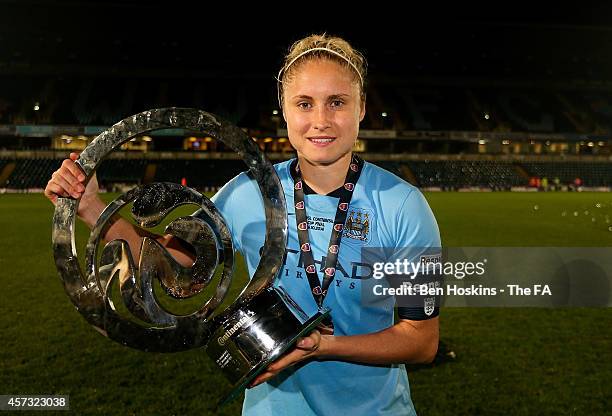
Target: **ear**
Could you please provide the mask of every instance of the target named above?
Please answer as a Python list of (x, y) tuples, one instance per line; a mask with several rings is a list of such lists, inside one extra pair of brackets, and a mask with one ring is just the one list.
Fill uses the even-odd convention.
[(366, 113), (366, 103), (365, 98), (364, 98), (361, 103), (361, 106), (359, 120), (360, 122), (363, 121), (364, 118)]

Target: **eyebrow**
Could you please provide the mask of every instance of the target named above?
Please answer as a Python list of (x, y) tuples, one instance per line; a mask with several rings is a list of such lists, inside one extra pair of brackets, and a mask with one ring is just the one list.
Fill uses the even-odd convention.
[[(350, 94), (333, 94), (328, 97), (328, 99), (334, 99), (339, 98), (350, 97)], [(312, 97), (307, 95), (299, 95), (292, 97), (292, 99), (312, 99)]]

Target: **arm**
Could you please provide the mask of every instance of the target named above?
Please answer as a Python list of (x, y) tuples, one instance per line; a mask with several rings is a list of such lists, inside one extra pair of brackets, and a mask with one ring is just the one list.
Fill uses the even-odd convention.
[[(177, 262), (186, 267), (190, 267), (195, 260), (195, 253), (178, 239), (171, 235), (158, 235), (141, 228), (135, 226), (120, 216), (116, 215), (111, 219), (112, 223), (103, 237), (106, 242), (118, 239), (122, 239), (128, 242), (135, 264), (139, 264), (139, 260), (141, 245), (144, 237), (149, 237), (157, 240), (172, 256)], [(90, 205), (89, 209), (79, 218), (91, 229), (92, 229), (101, 213), (106, 206), (104, 202), (97, 197)]]
[(251, 383), (249, 387), (253, 387), (272, 378), (284, 369), (306, 359), (332, 359), (367, 364), (380, 365), (402, 363), (431, 363), (437, 352), (439, 337), (439, 319), (437, 317), (427, 320), (417, 321), (402, 319), (396, 324), (381, 331), (368, 334), (348, 336), (321, 335), (317, 329), (308, 336), (298, 342), (295, 349), (273, 363)]
[[(107, 205), (99, 197), (98, 193), (99, 189), (97, 180), (95, 175), (91, 178), (86, 187), (84, 187), (85, 175), (74, 162), (78, 157), (78, 153), (71, 153), (69, 159), (64, 160), (60, 168), (54, 172), (45, 189), (45, 195), (54, 205), (59, 197), (66, 197), (81, 198), (77, 215), (91, 229), (95, 224), (99, 216)], [(194, 254), (178, 239), (170, 235), (158, 235), (134, 226), (119, 216), (115, 216), (111, 225), (104, 236), (104, 241), (111, 241), (117, 239), (122, 239), (128, 242), (134, 261), (138, 265), (141, 244), (143, 237), (147, 236), (155, 239), (166, 248), (171, 255), (180, 263), (187, 267), (191, 266), (195, 258)]]
[(439, 332), (439, 319), (437, 317), (429, 320), (417, 321), (402, 319), (396, 324), (379, 332), (361, 335), (345, 336), (322, 335), (318, 347), (315, 352), (315, 356), (322, 358), (328, 358), (370, 364), (417, 363), (429, 363), (433, 361), (437, 351)]

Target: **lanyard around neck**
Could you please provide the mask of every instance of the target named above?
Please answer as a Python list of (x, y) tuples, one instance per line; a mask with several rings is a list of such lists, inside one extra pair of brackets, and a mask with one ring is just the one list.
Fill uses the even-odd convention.
[(353, 154), (346, 176), (339, 200), (333, 225), (328, 248), (325, 257), (324, 273), (323, 282), (319, 281), (308, 233), (308, 223), (303, 188), (304, 184), (298, 162), (296, 167), (297, 177), (294, 186), (294, 198), (297, 229), (301, 255), (313, 296), (318, 306), (322, 307), (323, 301), (334, 278), (336, 269), (343, 229), (352, 195), (363, 167), (364, 160)]

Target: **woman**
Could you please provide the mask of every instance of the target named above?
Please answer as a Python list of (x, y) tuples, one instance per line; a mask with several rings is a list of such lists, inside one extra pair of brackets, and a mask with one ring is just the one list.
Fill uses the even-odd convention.
[[(288, 130), (288, 136), (298, 158), (275, 165), (285, 192), (288, 210), (289, 233), (284, 268), (274, 285), (283, 286), (309, 316), (321, 306), (331, 307), (331, 321), (298, 342), (295, 349), (275, 362), (253, 382), (246, 394), (243, 410), (244, 415), (302, 415), (348, 413), (354, 415), (415, 414), (404, 364), (429, 362), (435, 357), (438, 341), (438, 311), (423, 313), (423, 308), (403, 308), (395, 325), (393, 304), (385, 308), (365, 307), (361, 302), (361, 249), (369, 247), (440, 247), (438, 227), (426, 201), (417, 189), (389, 172), (363, 161), (351, 153), (365, 112), (365, 59), (343, 39), (314, 34), (297, 42), (291, 48), (279, 75), (279, 99)], [(250, 276), (259, 262), (259, 250), (264, 244), (265, 217), (262, 199), (256, 184), (244, 172), (226, 184), (212, 199), (227, 220), (237, 247), (245, 257)], [(94, 223), (103, 206), (93, 191), (82, 186), (83, 177), (73, 161), (77, 156), (73, 154), (53, 176), (44, 193), (52, 200), (58, 195), (78, 197), (83, 195), (78, 214), (90, 225)], [(119, 220), (109, 231), (105, 239), (127, 238), (136, 253), (141, 237), (125, 221)], [(188, 262), (190, 257), (171, 237), (159, 237), (178, 259)], [(245, 207), (251, 208), (245, 216)]]

